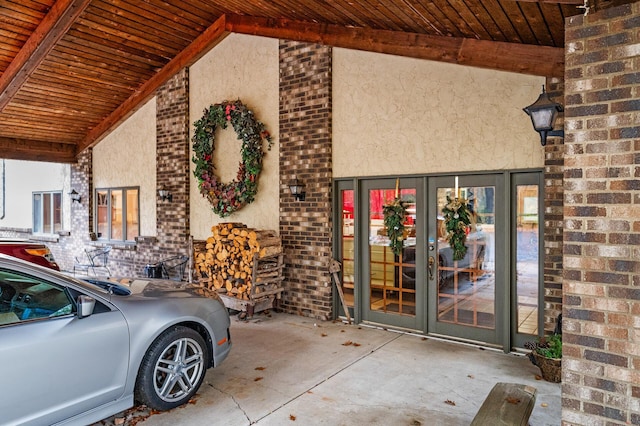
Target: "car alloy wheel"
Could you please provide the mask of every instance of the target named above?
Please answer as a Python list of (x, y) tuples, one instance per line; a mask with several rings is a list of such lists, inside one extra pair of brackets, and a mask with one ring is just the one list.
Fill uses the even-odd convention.
[(182, 338), (171, 343), (171, 345), (165, 349), (156, 363), (154, 371), (154, 385), (155, 391), (162, 400), (169, 402), (173, 402), (181, 399), (194, 388), (203, 371), (203, 356), (202, 349), (194, 340), (187, 338)]
[(156, 339), (147, 352), (141, 366), (136, 391), (136, 396), (139, 401), (152, 408), (159, 410), (167, 410), (186, 403), (197, 391), (204, 378), (207, 362), (206, 346), (201, 336), (195, 331), (186, 327), (177, 326), (169, 330)]

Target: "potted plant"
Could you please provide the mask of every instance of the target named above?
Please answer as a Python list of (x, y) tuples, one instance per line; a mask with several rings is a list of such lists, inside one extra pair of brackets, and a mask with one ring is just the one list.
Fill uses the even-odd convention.
[(532, 363), (540, 368), (541, 374), (544, 379), (550, 382), (559, 383), (561, 379), (562, 337), (558, 332), (551, 335), (540, 337), (537, 342), (527, 342), (525, 345), (526, 348), (531, 349), (531, 353), (528, 356)]

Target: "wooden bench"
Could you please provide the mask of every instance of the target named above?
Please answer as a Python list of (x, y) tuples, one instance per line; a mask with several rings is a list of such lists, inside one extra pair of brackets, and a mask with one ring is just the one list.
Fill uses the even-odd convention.
[(472, 421), (471, 426), (493, 426), (506, 425), (513, 426), (517, 425), (524, 426), (528, 426), (528, 421), (534, 407), (537, 393), (537, 389), (531, 386), (521, 384), (507, 383), (497, 383), (490, 392)]

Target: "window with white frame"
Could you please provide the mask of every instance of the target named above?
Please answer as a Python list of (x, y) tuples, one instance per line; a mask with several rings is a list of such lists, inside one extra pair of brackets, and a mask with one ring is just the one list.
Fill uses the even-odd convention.
[(133, 242), (139, 234), (139, 187), (128, 187), (126, 188), (111, 188), (97, 189), (94, 206), (95, 210), (94, 214), (97, 234), (98, 239), (114, 241), (124, 241)]
[(48, 192), (34, 192), (32, 197), (33, 203), (33, 233), (44, 234), (54, 234), (62, 230), (62, 191), (50, 191)]

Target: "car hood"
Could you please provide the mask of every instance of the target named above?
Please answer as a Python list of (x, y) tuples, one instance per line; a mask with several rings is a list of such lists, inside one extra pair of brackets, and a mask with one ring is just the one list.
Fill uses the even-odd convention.
[[(89, 283), (108, 293), (119, 296), (137, 298), (186, 298), (196, 296), (204, 296), (203, 288), (190, 283), (173, 281), (160, 279), (117, 277), (119, 278), (112, 277), (108, 278), (88, 278), (83, 280)], [(205, 295), (211, 297), (211, 295), (207, 294)]]

